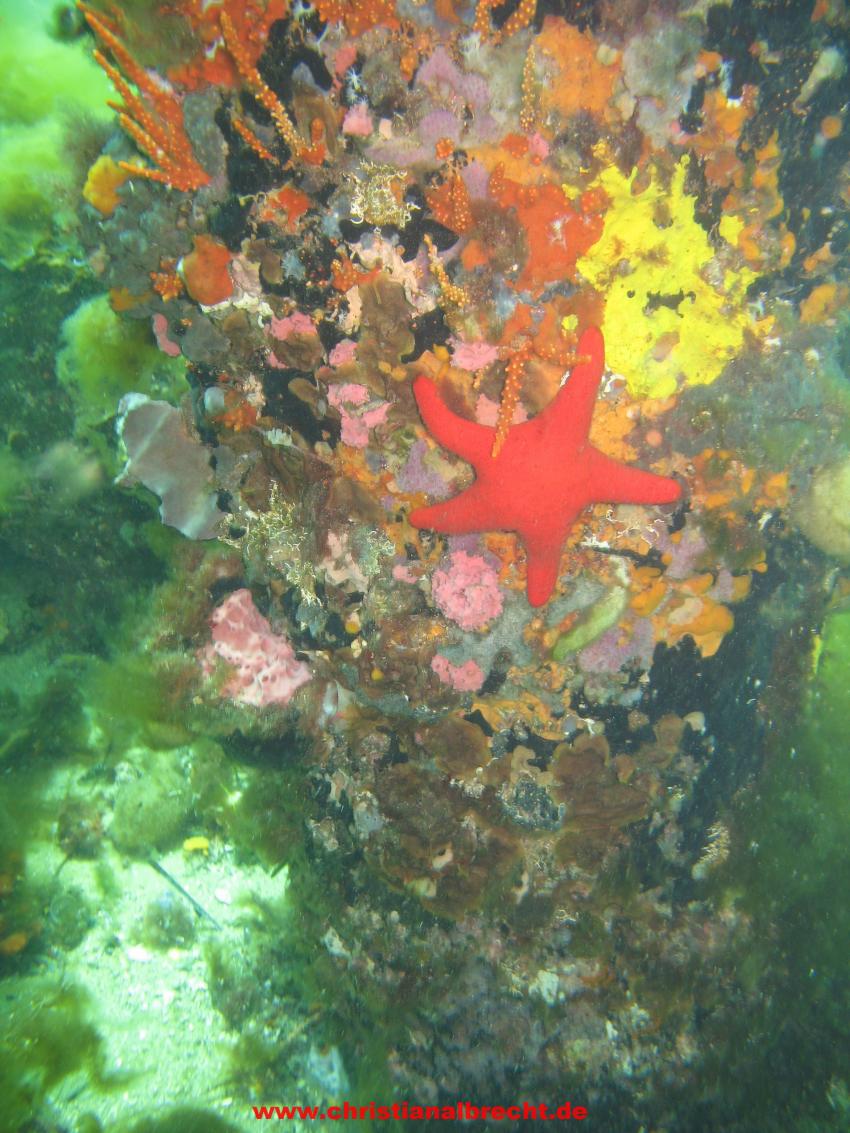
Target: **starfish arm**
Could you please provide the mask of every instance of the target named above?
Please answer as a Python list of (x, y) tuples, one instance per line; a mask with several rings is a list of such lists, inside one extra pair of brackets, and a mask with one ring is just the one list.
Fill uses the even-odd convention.
[(422, 419), (427, 429), (440, 444), (476, 467), (489, 457), (493, 445), (495, 430), (460, 417), (447, 407), (433, 382), (421, 376), (414, 381), (414, 393)]
[(682, 490), (679, 482), (674, 479), (625, 465), (603, 454), (590, 446), (586, 452), (588, 471), (588, 482), (593, 485), (591, 502), (634, 504), (664, 504), (674, 502), (680, 498)]
[(498, 530), (499, 525), (498, 519), (477, 482), (453, 498), (437, 504), (416, 509), (410, 513), (409, 520), (415, 527), (435, 530), (444, 534), (459, 534)]
[(578, 512), (562, 518), (563, 530), (558, 536), (538, 537), (523, 533), (522, 538), (526, 550), (527, 564), (527, 595), (530, 605), (538, 607), (546, 603), (552, 595), (558, 580), (564, 540)]
[(598, 389), (604, 366), (604, 344), (601, 332), (594, 326), (584, 331), (579, 340), (577, 354), (588, 359), (575, 366), (566, 382), (541, 416), (549, 419), (546, 424), (557, 433), (565, 447), (583, 443), (589, 431)]

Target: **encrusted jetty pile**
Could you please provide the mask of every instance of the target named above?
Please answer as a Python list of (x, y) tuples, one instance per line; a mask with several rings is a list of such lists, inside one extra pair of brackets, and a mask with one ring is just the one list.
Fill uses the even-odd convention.
[[(811, 545), (846, 558), (846, 390), (837, 369), (834, 327), (845, 303), (846, 232), (837, 221), (850, 192), (842, 84), (845, 29), (837, 3), (798, 4), (771, 17), (769, 42), (748, 5), (379, 0), (231, 0), (210, 4), (176, 0), (152, 18), (131, 5), (80, 5), (116, 92), (119, 125), (85, 183), (85, 241), (115, 318), (147, 326), (169, 367), (186, 368), (183, 396), (158, 398), (155, 384), (123, 398), (116, 417), (126, 484), (140, 483), (159, 497), (161, 519), (187, 536), (148, 641), (189, 718), (233, 753), (260, 750), (304, 789), (279, 802), (279, 819), (331, 896), (314, 926), (332, 977), (361, 996), (387, 1038), (380, 1062), (393, 1088), (427, 1102), (461, 1093), (491, 1100), (571, 1087), (608, 1104), (622, 1091), (658, 1124), (656, 1092), (699, 1071), (705, 1050), (758, 988), (735, 974), (749, 920), (714, 882), (740, 832), (723, 813), (757, 761), (759, 689), (774, 663), (773, 640), (804, 598), (780, 586)], [(353, 1076), (370, 1037), (350, 1030), (341, 1048)], [(407, 1005), (389, 1025), (380, 997)], [(818, 182), (799, 196), (813, 163)]]

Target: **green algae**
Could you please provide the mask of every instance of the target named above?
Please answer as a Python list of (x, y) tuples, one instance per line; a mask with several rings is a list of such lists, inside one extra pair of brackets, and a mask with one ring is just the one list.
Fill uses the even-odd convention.
[(185, 390), (185, 360), (170, 358), (161, 352), (154, 343), (147, 322), (127, 323), (113, 311), (106, 296), (98, 296), (84, 302), (63, 324), (64, 345), (57, 357), (57, 372), (60, 382), (73, 392), (77, 431), (95, 427), (114, 416), (121, 398), (129, 392), (139, 392), (154, 398), (174, 400)]
[(758, 804), (749, 827), (757, 869), (753, 878), (760, 901), (777, 912), (781, 908), (784, 926), (805, 932), (805, 951), (809, 965), (815, 960), (837, 974), (844, 962), (850, 934), (850, 908), (834, 900), (835, 877), (850, 877), (850, 848), (846, 836), (846, 817), (850, 810), (850, 765), (846, 749), (847, 719), (850, 712), (850, 609), (836, 609), (827, 616), (817, 651), (817, 667), (809, 689), (800, 724), (768, 762)]
[(80, 1074), (102, 1089), (119, 1084), (117, 1078), (106, 1075), (104, 1053), (100, 1036), (91, 1019), (91, 1005), (87, 996), (78, 988), (41, 977), (21, 982), (6, 991), (4, 1010), (0, 1016), (0, 1089), (3, 1099), (3, 1118), (7, 1129), (23, 1128), (26, 1122), (43, 1103), (48, 1093), (70, 1076)]
[(127, 779), (121, 785), (116, 796), (111, 834), (116, 846), (123, 851), (136, 856), (148, 857), (152, 850), (163, 851), (175, 844), (188, 820), (191, 803), (190, 791), (179, 764), (169, 751), (165, 753), (148, 750), (136, 750), (131, 757), (137, 777)]
[(774, 738), (757, 787), (740, 798), (734, 827), (738, 834), (735, 853), (714, 887), (732, 905), (747, 911), (756, 924), (755, 946), (742, 960), (739, 976), (762, 990), (758, 1010), (727, 1034), (709, 1060), (705, 1073), (724, 1079), (731, 1050), (745, 1052), (737, 1067), (747, 1087), (747, 1112), (777, 1114), (790, 1107), (806, 1116), (806, 1133), (845, 1128), (837, 1120), (835, 1065), (823, 1052), (850, 1049), (850, 999), (846, 979), (846, 962), (850, 932), (850, 908), (835, 896), (850, 876), (850, 847), (846, 835), (847, 814), (850, 809), (850, 763), (847, 759), (846, 730), (850, 699), (850, 609), (838, 607), (828, 614), (815, 653), (815, 664), (798, 723)]
[(78, 175), (63, 150), (71, 121), (79, 134), (81, 122), (107, 123), (109, 84), (81, 44), (57, 43), (48, 33), (52, 2), (4, 5), (0, 60), (3, 77), (0, 93), (0, 261), (10, 267), (21, 266), (56, 236), (66, 237), (74, 226), (76, 180)]
[(191, 734), (175, 700), (174, 685), (178, 674), (163, 656), (156, 659), (121, 648), (121, 643), (117, 643), (116, 653), (105, 661), (94, 660), (89, 667), (85, 686), (86, 702), (96, 714), (101, 727), (107, 730), (113, 743), (129, 743), (137, 741), (161, 750), (189, 742)]

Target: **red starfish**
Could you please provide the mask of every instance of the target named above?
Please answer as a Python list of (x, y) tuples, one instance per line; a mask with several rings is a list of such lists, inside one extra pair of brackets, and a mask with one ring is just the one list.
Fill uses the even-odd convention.
[(604, 364), (604, 345), (601, 332), (593, 327), (582, 333), (577, 352), (588, 359), (577, 365), (552, 402), (534, 418), (511, 428), (497, 457), (492, 455), (496, 430), (459, 417), (446, 406), (433, 382), (421, 376), (414, 382), (414, 393), (424, 424), (440, 444), (473, 465), (477, 480), (457, 496), (439, 504), (413, 510), (409, 519), (415, 526), (452, 534), (506, 530), (518, 533), (527, 553), (527, 595), (532, 606), (540, 606), (549, 599), (557, 581), (564, 541), (582, 509), (593, 503), (663, 504), (678, 500), (682, 489), (676, 480), (630, 467), (602, 454), (588, 439), (593, 409)]

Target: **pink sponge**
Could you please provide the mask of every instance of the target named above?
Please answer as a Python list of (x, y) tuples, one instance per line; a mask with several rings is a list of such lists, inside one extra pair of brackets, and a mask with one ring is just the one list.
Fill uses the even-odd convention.
[(432, 577), (432, 597), (441, 611), (465, 630), (484, 630), (490, 622), (501, 614), (503, 606), (502, 596), (498, 586), (498, 574), (482, 556), (469, 554), (463, 551), (456, 551), (449, 555), (448, 564), (437, 569)]
[(235, 671), (222, 688), (222, 695), (244, 704), (259, 706), (288, 703), (298, 688), (312, 678), (307, 666), (296, 658), (291, 644), (285, 636), (273, 634), (268, 620), (256, 609), (249, 589), (241, 589), (232, 593), (214, 610), (210, 620), (213, 640), (202, 653), (201, 660), (206, 672), (211, 672), (215, 659), (219, 657), (234, 667)]

